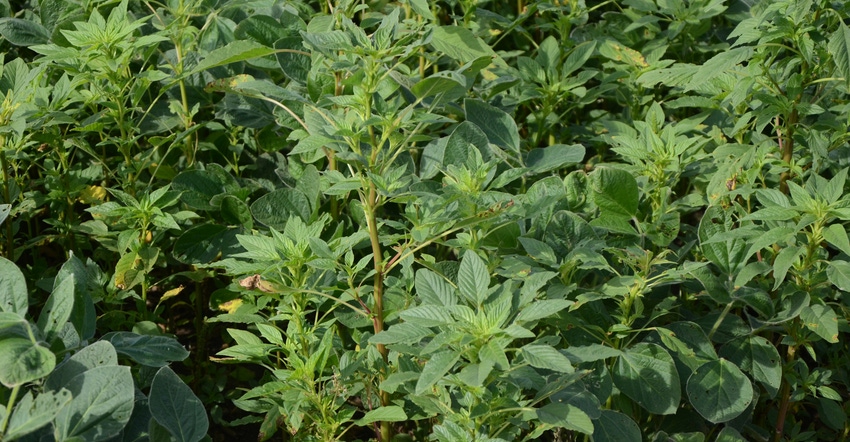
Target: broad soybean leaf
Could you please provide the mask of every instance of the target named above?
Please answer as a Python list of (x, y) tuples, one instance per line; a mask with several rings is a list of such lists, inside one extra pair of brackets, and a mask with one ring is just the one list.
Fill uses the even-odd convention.
[(461, 63), (467, 63), (480, 58), (489, 56), (492, 57), (496, 55), (492, 48), (488, 45), (480, 38), (476, 36), (468, 29), (458, 26), (439, 26), (433, 28), (432, 37), (430, 43), (437, 51), (442, 52)]
[(471, 303), (480, 307), (483, 303), (487, 296), (490, 280), (490, 276), (485, 263), (476, 253), (471, 250), (467, 250), (462, 257), (458, 273), (458, 286), (460, 294), (464, 297)]
[(52, 421), (64, 406), (72, 400), (71, 392), (64, 388), (56, 392), (50, 391), (41, 392), (37, 397), (33, 397), (32, 391), (27, 393), (16, 406), (9, 420), (7, 430), (3, 438), (10, 441), (31, 433), (46, 425)]
[(59, 283), (48, 298), (40, 314), (37, 325), (44, 335), (47, 342), (51, 342), (71, 316), (74, 303), (75, 278), (72, 273)]
[(306, 195), (299, 190), (290, 188), (285, 188), (273, 191), (257, 199), (251, 206), (251, 212), (256, 220), (266, 226), (280, 230), (283, 230), (290, 217), (296, 216), (305, 221), (309, 220), (311, 213), (310, 202)]
[(119, 366), (101, 366), (89, 370), (75, 377), (65, 386), (72, 393), (73, 400), (59, 412), (54, 421), (55, 437), (60, 440), (75, 438), (82, 440), (98, 441), (107, 439), (119, 433), (130, 419), (134, 405), (134, 382), (129, 367)]
[(594, 426), (589, 416), (583, 411), (574, 405), (563, 403), (551, 403), (539, 408), (535, 412), (538, 419), (545, 424), (573, 431), (578, 431), (587, 434), (592, 434), (594, 431)]
[[(489, 146), (487, 137), (483, 131), (477, 126), (470, 122), (463, 122), (457, 126), (447, 140), (441, 163), (442, 167), (450, 165), (459, 166), (465, 166), (471, 170), (475, 170), (481, 166), (480, 162), (482, 160), (486, 162), (493, 158), (492, 152)], [(480, 161), (475, 154), (474, 150), (477, 150), (480, 155)]]
[(551, 370), (564, 373), (573, 373), (574, 369), (569, 359), (553, 347), (549, 345), (530, 344), (522, 347), (522, 354), (527, 362), (534, 367)]
[(68, 384), (75, 377), (95, 367), (108, 366), (118, 366), (118, 361), (117, 352), (110, 342), (101, 340), (85, 347), (57, 366), (50, 374), (45, 382), (45, 387), (50, 390), (59, 391), (63, 386)]
[(398, 422), (407, 420), (408, 418), (402, 407), (398, 406), (384, 406), (372, 410), (368, 412), (360, 419), (354, 422), (357, 426), (365, 426), (375, 422), (383, 421), (384, 422)]
[(151, 414), (158, 423), (167, 429), (178, 442), (196, 442), (202, 439), (207, 433), (209, 424), (206, 412), (202, 403), (191, 390), (167, 365), (158, 370), (152, 382), (149, 400), (149, 406)]
[(426, 362), (415, 388), (415, 394), (418, 395), (425, 393), (445, 375), (451, 370), (460, 357), (460, 353), (453, 350), (445, 350), (445, 351), (434, 353), (431, 358)]
[(602, 211), (625, 217), (633, 217), (638, 209), (639, 193), (637, 182), (631, 173), (623, 170), (606, 167), (599, 167), (591, 174), (590, 179), (593, 200)]
[(274, 54), (276, 50), (269, 47), (253, 41), (245, 40), (238, 40), (213, 50), (190, 71), (188, 75), (196, 74), (208, 69), (233, 63)]
[(596, 421), (592, 437), (594, 442), (641, 442), (642, 440), (640, 429), (634, 421), (626, 415), (617, 411), (609, 410), (602, 410), (601, 415)]
[(464, 104), (467, 120), (475, 124), (484, 131), (490, 143), (512, 152), (519, 153), (520, 147), (520, 139), (518, 129), (515, 121), (509, 114), (502, 110), (479, 100), (471, 99), (465, 99)]
[(0, 311), (15, 313), (23, 317), (27, 314), (28, 306), (28, 296), (27, 289), (23, 274), (15, 264), (7, 259), (0, 257)]
[(753, 394), (752, 383), (734, 363), (721, 358), (707, 363), (697, 369), (688, 380), (686, 388), (690, 402), (700, 415), (711, 422), (716, 423), (727, 422), (744, 412), (753, 400)]
[(839, 28), (833, 33), (828, 42), (827, 48), (833, 59), (838, 71), (844, 79), (847, 86), (850, 87), (850, 28), (842, 22), (839, 22)]
[(735, 428), (730, 426), (726, 426), (719, 432), (715, 442), (745, 442), (747, 441)]
[(526, 159), (526, 165), (536, 173), (543, 173), (562, 168), (583, 161), (585, 154), (585, 148), (580, 144), (567, 145), (561, 144), (557, 144), (544, 148), (535, 148), (530, 151)]
[(11, 43), (18, 46), (29, 46), (49, 43), (50, 36), (47, 30), (41, 25), (32, 21), (16, 18), (2, 18), (0, 21), (0, 34)]
[(825, 340), (830, 343), (838, 343), (838, 322), (836, 313), (830, 306), (821, 304), (815, 304), (804, 307), (800, 314), (800, 318), (807, 328)]
[(179, 261), (186, 264), (206, 264), (211, 262), (221, 255), (226, 255), (230, 252), (238, 251), (238, 242), (236, 237), (241, 228), (230, 228), (217, 224), (201, 224), (185, 231), (175, 242), (173, 248), (173, 256)]
[(841, 290), (846, 292), (850, 292), (850, 262), (838, 260), (828, 261), (827, 276), (830, 282)]
[(20, 338), (5, 338), (0, 341), (0, 383), (10, 388), (45, 377), (55, 368), (55, 356), (50, 350), (35, 343), (28, 339)]
[(780, 387), (782, 375), (782, 369), (780, 356), (775, 346), (763, 337), (750, 335), (737, 338), (725, 344), (719, 351), (719, 355), (738, 366), (742, 370), (748, 372), (754, 380), (761, 383), (771, 397), (775, 397)]
[(61, 267), (54, 281), (54, 291), (58, 287), (55, 285), (60, 283), (73, 274), (74, 284), (74, 299), (72, 311), (69, 319), (82, 340), (89, 340), (94, 336), (96, 324), (96, 313), (92, 296), (99, 296), (104, 292), (100, 280), (100, 268), (90, 260), (85, 263), (78, 258), (72, 255)]
[(143, 365), (154, 367), (162, 367), (173, 361), (182, 361), (190, 354), (176, 339), (166, 336), (158, 336), (142, 335), (130, 332), (110, 332), (103, 336), (102, 340), (110, 342), (114, 347), (118, 354), (126, 356)]
[(651, 413), (664, 415), (676, 413), (681, 398), (681, 390), (679, 376), (673, 359), (666, 350), (656, 344), (640, 343), (628, 349), (624, 350), (611, 374), (615, 384), (620, 390), (639, 405)]

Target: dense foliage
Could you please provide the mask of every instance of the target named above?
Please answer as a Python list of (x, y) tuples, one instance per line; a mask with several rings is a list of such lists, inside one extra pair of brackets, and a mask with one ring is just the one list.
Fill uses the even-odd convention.
[(762, 441), (847, 440), (850, 435), (850, 326), (850, 206), (847, 177), (850, 166), (850, 3), (824, 0), (542, 0), (491, 1), (347, 0), (308, 2), (273, 0), (0, 0), (0, 253), (0, 440), (233, 440), (237, 435), (264, 440), (493, 441)]

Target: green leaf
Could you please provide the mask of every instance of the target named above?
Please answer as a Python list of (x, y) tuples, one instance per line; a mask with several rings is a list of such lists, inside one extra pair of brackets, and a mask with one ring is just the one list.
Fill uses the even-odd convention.
[(217, 224), (201, 224), (187, 230), (174, 242), (173, 251), (173, 257), (184, 264), (206, 264), (215, 260), (221, 255), (226, 255), (238, 248), (236, 236), (240, 230), (239, 228), (230, 228)]
[(838, 335), (838, 322), (836, 313), (829, 305), (815, 304), (804, 307), (800, 314), (800, 318), (807, 328), (825, 340), (830, 343), (835, 343), (839, 342)]
[(727, 422), (744, 412), (753, 400), (753, 391), (751, 382), (736, 365), (726, 359), (719, 359), (707, 363), (697, 369), (688, 380), (686, 389), (691, 403), (699, 414), (711, 422), (716, 423)]
[(773, 267), (773, 275), (775, 279), (774, 283), (773, 290), (777, 290), (785, 281), (785, 277), (788, 271), (797, 261), (805, 251), (804, 247), (796, 246), (790, 246), (784, 248), (779, 252), (774, 260)]
[(630, 173), (623, 170), (604, 167), (598, 167), (590, 176), (590, 182), (594, 201), (603, 213), (607, 212), (629, 218), (635, 215), (638, 206), (639, 192), (636, 180)]
[(838, 71), (843, 77), (846, 86), (850, 88), (850, 28), (840, 20), (839, 27), (830, 37), (827, 48), (832, 57)]
[(10, 441), (31, 433), (48, 424), (56, 417), (62, 408), (72, 400), (71, 392), (63, 388), (57, 392), (49, 391), (42, 392), (34, 398), (32, 392), (27, 392), (16, 406), (9, 420), (7, 430), (3, 438)]
[(55, 356), (50, 350), (24, 338), (5, 338), (0, 341), (0, 383), (10, 388), (45, 377), (52, 371), (55, 365)]
[(569, 359), (553, 347), (549, 345), (530, 344), (522, 347), (522, 355), (529, 364), (537, 368), (547, 369), (563, 373), (572, 373), (574, 369)]
[(719, 432), (715, 442), (745, 442), (747, 441), (735, 428), (730, 426), (726, 426)]
[(304, 52), (303, 40), (299, 37), (294, 36), (281, 38), (274, 42), (274, 49), (281, 51), (276, 53), (278, 63), (283, 73), (292, 80), (302, 84), (306, 84), (312, 61), (311, 56), (302, 53), (290, 52), (294, 51)]
[(243, 40), (238, 40), (213, 50), (192, 69), (186, 75), (193, 75), (212, 68), (264, 56), (275, 54), (275, 49), (274, 49), (253, 41)]
[(11, 205), (9, 204), (0, 204), (0, 225), (2, 225), (9, 215), (11, 211)]
[(77, 440), (105, 440), (117, 434), (125, 427), (131, 416), (134, 404), (134, 383), (129, 367), (117, 366), (101, 366), (89, 370), (71, 379), (64, 387), (71, 391), (74, 400), (63, 408), (54, 420), (55, 434), (62, 440), (68, 440), (72, 438), (80, 438)]
[(681, 391), (680, 382), (673, 358), (659, 345), (647, 343), (640, 343), (624, 351), (619, 358), (612, 374), (613, 381), (620, 390), (639, 405), (651, 413), (665, 415), (675, 413), (678, 408), (681, 397)]
[(110, 342), (114, 346), (117, 353), (128, 357), (140, 364), (152, 367), (162, 367), (173, 361), (182, 361), (190, 354), (176, 339), (166, 336), (157, 336), (141, 335), (130, 332), (110, 332), (103, 336), (102, 340)]
[(698, 232), (701, 248), (706, 257), (726, 274), (731, 275), (735, 274), (744, 263), (748, 247), (747, 241), (740, 239), (728, 239), (718, 242), (708, 242), (717, 235), (722, 235), (734, 229), (734, 221), (731, 214), (720, 206), (712, 206), (707, 209), (700, 222)]
[(37, 325), (44, 335), (47, 342), (52, 342), (55, 337), (69, 319), (71, 315), (74, 303), (75, 278), (72, 273), (61, 281), (48, 298), (40, 314)]
[(365, 426), (375, 422), (399, 422), (407, 420), (408, 418), (402, 407), (396, 406), (383, 406), (369, 411), (360, 419), (354, 422), (355, 425), (361, 426)]
[(282, 188), (269, 193), (257, 199), (250, 207), (252, 214), (257, 221), (269, 227), (281, 230), (284, 228), (290, 217), (299, 217), (304, 221), (309, 221), (311, 213), (310, 203), (306, 195), (299, 190), (290, 188)]
[(28, 296), (26, 283), (23, 274), (14, 263), (5, 258), (0, 257), (0, 311), (16, 313), (21, 316), (26, 316), (28, 309)]
[(850, 262), (844, 261), (837, 260), (833, 261), (828, 261), (827, 276), (830, 282), (841, 290), (846, 292), (850, 292)]
[(406, 322), (393, 325), (368, 339), (370, 343), (387, 345), (394, 344), (414, 344), (419, 343), (423, 338), (435, 334), (428, 327), (414, 322)]
[(833, 246), (845, 254), (850, 255), (850, 239), (848, 239), (846, 228), (839, 224), (833, 224), (822, 230), (822, 237)]
[(526, 159), (526, 165), (536, 173), (543, 173), (562, 168), (566, 166), (582, 162), (585, 156), (586, 150), (581, 144), (566, 145), (562, 144), (556, 144), (545, 148), (535, 148), (530, 151)]
[(45, 382), (45, 387), (50, 390), (58, 391), (75, 377), (92, 368), (104, 366), (118, 366), (118, 361), (117, 354), (112, 344), (107, 341), (98, 341), (85, 347), (57, 366), (47, 378)]
[(286, 36), (287, 30), (279, 21), (274, 18), (267, 15), (250, 15), (239, 22), (233, 32), (236, 39), (241, 40), (252, 39), (266, 46), (272, 46), (275, 41)]
[(7, 40), (14, 45), (21, 46), (30, 46), (40, 44), (47, 44), (50, 40), (50, 36), (47, 30), (40, 24), (27, 20), (16, 18), (2, 18), (0, 21), (0, 34)]
[(424, 305), (407, 309), (401, 312), (400, 316), (404, 321), (425, 327), (439, 326), (444, 325), (451, 324), (455, 322), (450, 310), (444, 306), (430, 305)]
[(490, 276), (485, 263), (476, 253), (471, 250), (467, 250), (462, 257), (460, 266), (458, 272), (458, 283), (459, 293), (471, 303), (480, 307), (484, 302), (488, 294), (488, 289), (490, 281)]
[[(481, 166), (480, 161), (487, 161), (491, 160), (493, 155), (489, 146), (486, 134), (476, 125), (470, 122), (464, 122), (459, 124), (448, 138), (445, 147), (441, 164), (444, 167), (451, 165), (458, 166), (465, 166), (471, 170), (476, 170)], [(475, 149), (480, 153), (480, 160), (475, 154)]]
[(420, 395), (425, 393), (451, 370), (460, 357), (460, 353), (453, 350), (445, 350), (445, 351), (434, 353), (426, 363), (418, 380), (415, 389), (415, 394)]
[(538, 300), (533, 302), (521, 310), (515, 319), (515, 322), (528, 322), (535, 321), (555, 315), (560, 311), (574, 304), (572, 303), (574, 302), (560, 299), (554, 299), (550, 300)]
[(462, 63), (466, 63), (486, 56), (495, 57), (495, 51), (480, 38), (476, 36), (468, 29), (458, 26), (434, 26), (432, 34), (432, 38), (430, 43), (436, 50), (444, 53), (448, 56)]
[(640, 429), (634, 421), (626, 415), (617, 411), (611, 410), (601, 410), (601, 415), (596, 421), (592, 438), (593, 442), (641, 442), (642, 440)]
[(464, 104), (467, 120), (477, 125), (486, 135), (490, 143), (512, 152), (519, 153), (520, 147), (520, 139), (518, 129), (516, 123), (510, 115), (502, 110), (479, 100), (471, 99), (465, 99)]
[(159, 369), (153, 379), (150, 390), (149, 405), (151, 414), (158, 423), (167, 429), (178, 442), (197, 442), (206, 436), (209, 424), (204, 406), (191, 390), (168, 366)]
[(556, 427), (588, 434), (594, 433), (594, 426), (589, 416), (583, 411), (576, 406), (564, 403), (550, 403), (536, 410), (535, 412), (538, 418), (542, 423)]
[(776, 347), (763, 337), (750, 335), (736, 338), (725, 344), (719, 351), (719, 355), (735, 364), (741, 369), (751, 374), (754, 380), (763, 384), (771, 398), (775, 396), (780, 387), (782, 375), (782, 362)]
[(593, 362), (619, 356), (623, 353), (620, 350), (599, 344), (591, 344), (584, 346), (571, 346), (566, 348), (564, 352), (567, 357), (572, 363), (577, 364), (587, 362)]
[(96, 321), (96, 312), (92, 296), (103, 296), (104, 290), (99, 278), (102, 274), (101, 269), (90, 259), (85, 263), (72, 254), (68, 260), (63, 264), (54, 280), (54, 292), (58, 285), (68, 277), (73, 276), (75, 286), (73, 291), (74, 295), (73, 308), (70, 316), (70, 320), (81, 339), (89, 340), (95, 335)]

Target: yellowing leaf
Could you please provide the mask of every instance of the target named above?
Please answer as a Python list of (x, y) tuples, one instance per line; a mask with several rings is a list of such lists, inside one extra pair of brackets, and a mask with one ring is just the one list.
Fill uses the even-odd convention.
[(219, 305), (218, 308), (219, 310), (224, 311), (228, 313), (232, 313), (236, 311), (243, 303), (242, 299), (237, 298), (226, 302)]
[(107, 192), (104, 187), (98, 186), (90, 185), (81, 192), (79, 197), (80, 201), (86, 204), (96, 204), (103, 203), (105, 199)]
[(181, 285), (179, 287), (169, 290), (165, 292), (160, 300), (160, 302), (161, 302), (176, 296), (180, 293), (181, 293), (185, 286)]

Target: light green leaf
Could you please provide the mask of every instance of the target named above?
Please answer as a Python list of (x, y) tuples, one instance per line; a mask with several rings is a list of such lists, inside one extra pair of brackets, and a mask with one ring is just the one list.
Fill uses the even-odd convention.
[(825, 240), (842, 252), (850, 256), (850, 239), (848, 239), (846, 228), (839, 224), (833, 224), (822, 230), (822, 235)]
[(45, 377), (55, 368), (55, 356), (50, 350), (24, 338), (6, 338), (0, 341), (0, 383), (10, 388)]
[(221, 47), (217, 48), (212, 51), (191, 70), (187, 75), (193, 75), (212, 68), (237, 62), (244, 61), (254, 58), (267, 56), (275, 53), (275, 49), (266, 46), (256, 42), (248, 40), (238, 40)]
[(734, 221), (729, 213), (720, 206), (712, 206), (707, 209), (700, 222), (698, 229), (698, 234), (702, 250), (706, 257), (726, 274), (735, 274), (744, 263), (748, 247), (747, 241), (740, 239), (728, 239), (722, 242), (709, 242), (714, 236), (726, 234), (734, 229)]
[(421, 299), (423, 304), (430, 305), (451, 306), (457, 304), (457, 297), (452, 286), (441, 276), (427, 269), (419, 269), (415, 275), (415, 284), (417, 296)]
[(89, 370), (71, 379), (64, 387), (71, 391), (74, 400), (63, 408), (54, 420), (56, 439), (66, 440), (77, 438), (81, 440), (105, 440), (119, 433), (129, 421), (134, 405), (134, 382), (129, 367), (119, 366), (101, 366)]
[(838, 71), (844, 78), (846, 86), (850, 88), (850, 28), (844, 23), (840, 21), (839, 27), (830, 37), (827, 48), (833, 59)]
[(4, 440), (11, 441), (35, 431), (51, 422), (64, 406), (72, 400), (71, 392), (64, 388), (56, 392), (50, 391), (41, 392), (35, 399), (32, 392), (27, 392), (16, 406), (10, 418)]
[(825, 340), (830, 343), (835, 343), (839, 342), (838, 335), (838, 322), (836, 313), (829, 305), (815, 304), (804, 307), (800, 314), (800, 318), (807, 328)]
[(543, 173), (562, 168), (583, 161), (586, 150), (581, 144), (566, 145), (562, 144), (557, 144), (544, 148), (535, 148), (530, 151), (526, 159), (526, 165), (536, 173)]
[(369, 411), (360, 419), (354, 422), (357, 426), (365, 426), (375, 422), (383, 421), (384, 422), (398, 422), (407, 420), (408, 418), (402, 407), (396, 406), (383, 406)]
[(590, 176), (593, 200), (602, 211), (625, 217), (633, 217), (637, 210), (639, 195), (638, 187), (634, 177), (630, 173), (623, 170), (606, 167), (598, 167)]
[(572, 373), (574, 370), (569, 359), (552, 346), (547, 345), (530, 344), (522, 347), (522, 354), (528, 363), (534, 367), (551, 370), (564, 373)]
[(28, 296), (26, 283), (23, 274), (14, 263), (5, 258), (0, 257), (0, 311), (15, 313), (23, 317), (27, 314), (28, 306)]
[(44, 335), (47, 342), (51, 342), (71, 316), (74, 303), (75, 277), (71, 274), (61, 281), (48, 298), (40, 314), (37, 325)]
[(830, 282), (841, 290), (846, 292), (850, 292), (850, 262), (844, 261), (837, 260), (833, 261), (828, 261), (827, 276)]
[(718, 360), (709, 362), (700, 367), (692, 374), (687, 383), (687, 391), (690, 402), (703, 417), (713, 423), (720, 423), (729, 421), (744, 412), (753, 400), (753, 391), (751, 382), (736, 365), (725, 359)]
[(587, 414), (576, 406), (564, 403), (551, 403), (539, 408), (535, 411), (538, 418), (542, 423), (556, 427), (562, 428), (587, 434), (592, 434), (594, 431), (594, 426), (591, 420)]
[(151, 414), (158, 423), (167, 429), (178, 442), (197, 442), (206, 436), (209, 424), (204, 406), (187, 385), (168, 367), (162, 367), (155, 375), (151, 385), (149, 404)]
[(424, 305), (416, 307), (410, 308), (401, 312), (400, 315), (402, 319), (409, 323), (413, 323), (425, 327), (429, 327), (450, 324), (454, 323), (454, 319), (451, 314), (450, 310), (443, 306), (429, 305)]
[(19, 46), (29, 46), (48, 43), (50, 40), (50, 36), (47, 30), (41, 25), (35, 22), (23, 19), (5, 17), (0, 20), (0, 34), (7, 40), (14, 45)]
[(488, 56), (495, 57), (495, 51), (480, 38), (476, 36), (468, 29), (458, 26), (434, 26), (432, 34), (431, 45), (437, 50), (462, 63), (467, 63), (482, 57)]
[(640, 430), (636, 423), (629, 417), (622, 413), (612, 410), (601, 410), (601, 415), (595, 422), (592, 441), (597, 442), (641, 442), (642, 439)]
[(370, 338), (369, 342), (375, 344), (383, 344), (385, 345), (403, 343), (401, 344), (417, 344), (424, 338), (434, 334), (430, 329), (415, 322), (406, 322), (393, 325)]
[(425, 393), (445, 375), (452, 369), (460, 357), (460, 353), (453, 350), (445, 350), (445, 351), (434, 353), (431, 358), (426, 362), (415, 388), (415, 394), (420, 395)]
[(460, 266), (458, 272), (458, 286), (460, 294), (466, 298), (471, 303), (478, 306), (482, 305), (488, 294), (488, 289), (490, 281), (490, 276), (485, 263), (476, 253), (471, 250), (467, 250), (462, 257)]
[(665, 415), (675, 413), (678, 408), (681, 397), (681, 390), (679, 376), (673, 359), (668, 352), (658, 345), (647, 343), (640, 343), (628, 349), (624, 350), (611, 374), (614, 382), (620, 390), (639, 405), (651, 413)]
[(785, 281), (785, 277), (788, 271), (797, 261), (805, 251), (801, 246), (791, 246), (782, 249), (777, 255), (774, 261), (773, 267), (774, 283), (773, 290), (777, 290)]
[(571, 306), (574, 302), (561, 299), (553, 299), (551, 300), (538, 300), (533, 302), (521, 310), (515, 319), (515, 322), (529, 322), (534, 321), (555, 315), (560, 311)]
[(584, 346), (571, 346), (565, 349), (564, 352), (569, 360), (575, 364), (586, 362), (593, 362), (619, 356), (623, 353), (617, 349), (599, 344), (591, 344)]
[(103, 336), (102, 340), (110, 342), (114, 346), (117, 353), (129, 357), (138, 363), (152, 367), (162, 367), (173, 361), (182, 361), (188, 357), (189, 353), (176, 339), (166, 336), (159, 336), (141, 335), (130, 332), (110, 332)]

